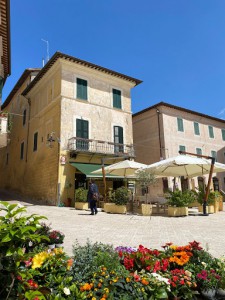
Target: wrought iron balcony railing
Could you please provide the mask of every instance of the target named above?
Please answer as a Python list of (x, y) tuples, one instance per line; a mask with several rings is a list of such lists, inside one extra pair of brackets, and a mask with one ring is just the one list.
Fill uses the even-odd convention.
[(87, 139), (75, 137), (68, 139), (68, 147), (69, 151), (80, 152), (93, 153), (100, 154), (117, 155), (115, 156), (122, 155), (126, 155), (130, 157), (134, 157), (134, 149), (133, 145), (121, 144), (103, 141), (99, 140)]

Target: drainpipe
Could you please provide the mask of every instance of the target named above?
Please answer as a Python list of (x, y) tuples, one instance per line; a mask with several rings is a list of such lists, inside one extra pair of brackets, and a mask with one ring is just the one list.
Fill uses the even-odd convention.
[(161, 136), (160, 120), (160, 112), (158, 108), (156, 110), (157, 115), (158, 127), (159, 144), (160, 152), (160, 160), (163, 159), (162, 149)]

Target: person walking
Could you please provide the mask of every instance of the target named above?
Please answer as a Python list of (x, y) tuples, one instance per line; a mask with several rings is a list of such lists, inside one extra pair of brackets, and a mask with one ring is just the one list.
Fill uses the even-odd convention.
[(89, 183), (89, 187), (87, 197), (88, 202), (90, 203), (91, 215), (97, 214), (98, 213), (97, 206), (98, 194), (99, 196), (98, 188), (94, 180), (92, 178)]

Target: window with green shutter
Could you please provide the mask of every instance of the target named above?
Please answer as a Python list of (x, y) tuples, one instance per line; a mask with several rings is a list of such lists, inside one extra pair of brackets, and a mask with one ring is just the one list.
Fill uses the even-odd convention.
[(179, 145), (179, 151), (184, 151), (185, 152), (186, 151), (186, 147), (183, 145)]
[(117, 144), (122, 144), (122, 145), (115, 145), (114, 147), (114, 151), (115, 153), (120, 152), (124, 152), (123, 146), (123, 128), (119, 126), (114, 126), (114, 143)]
[[(202, 155), (202, 149), (200, 148), (196, 148), (196, 153), (197, 155)], [(202, 156), (200, 156), (200, 157), (201, 157)]]
[(200, 135), (199, 124), (200, 123), (194, 122), (194, 131), (195, 135)]
[(208, 126), (209, 133), (209, 137), (212, 138), (214, 138), (214, 134), (213, 127), (212, 126)]
[(217, 152), (213, 150), (211, 152), (211, 156), (216, 159), (214, 160), (217, 161)]
[(76, 119), (76, 137), (82, 139), (77, 139), (76, 144), (76, 148), (79, 150), (88, 150), (89, 148), (89, 142), (87, 141), (89, 138), (89, 122), (85, 120), (80, 119)]
[(183, 132), (184, 131), (183, 120), (184, 119), (178, 118), (177, 117), (177, 121), (178, 131)]
[(35, 134), (34, 132), (33, 146), (33, 151), (37, 151), (38, 141), (38, 132), (36, 132)]
[(87, 81), (79, 78), (77, 78), (77, 97), (78, 99), (87, 100)]
[(225, 141), (225, 129), (223, 129), (221, 130), (222, 136), (222, 140)]
[(26, 123), (26, 108), (23, 112), (23, 127)]
[(122, 108), (121, 101), (121, 91), (116, 89), (113, 89), (113, 107), (116, 108), (120, 109)]

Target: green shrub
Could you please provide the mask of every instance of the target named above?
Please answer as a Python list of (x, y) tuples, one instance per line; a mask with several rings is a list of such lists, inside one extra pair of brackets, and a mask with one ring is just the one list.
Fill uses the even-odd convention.
[(81, 187), (81, 188), (76, 189), (75, 192), (75, 197), (77, 202), (87, 202), (87, 196), (88, 190)]
[(185, 207), (187, 206), (195, 200), (195, 195), (193, 191), (187, 190), (183, 192), (181, 190), (177, 189), (174, 191), (168, 191), (167, 202), (168, 205), (172, 206), (181, 207)]
[(129, 199), (129, 196), (128, 189), (124, 187), (121, 187), (116, 189), (115, 194), (114, 203), (117, 205), (126, 205)]
[[(204, 205), (203, 204), (205, 197), (206, 192), (203, 188), (199, 188), (197, 192), (195, 192), (196, 197), (197, 201), (200, 205)], [(216, 198), (218, 198), (218, 192), (216, 192), (210, 191), (208, 197), (207, 201), (207, 205), (214, 205)]]

